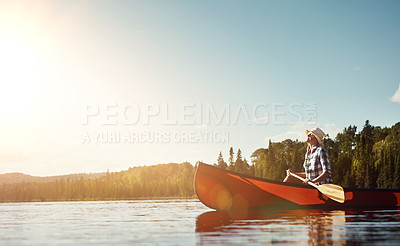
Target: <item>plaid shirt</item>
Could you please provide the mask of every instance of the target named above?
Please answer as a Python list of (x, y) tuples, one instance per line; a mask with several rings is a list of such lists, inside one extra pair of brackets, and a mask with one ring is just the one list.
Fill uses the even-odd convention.
[[(328, 155), (324, 149), (320, 146), (317, 146), (312, 149), (308, 155), (308, 157), (306, 153), (306, 162), (304, 166), (306, 175), (306, 178), (312, 180), (319, 176), (320, 175), (325, 172), (331, 173), (330, 164), (328, 159)], [(332, 183), (331, 175), (324, 180), (321, 181), (317, 184), (327, 184)]]

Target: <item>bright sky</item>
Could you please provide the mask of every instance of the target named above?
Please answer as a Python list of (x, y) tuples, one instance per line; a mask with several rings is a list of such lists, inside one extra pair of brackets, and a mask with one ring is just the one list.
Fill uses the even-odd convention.
[(220, 150), (227, 161), (229, 148), (240, 149), (247, 160), (255, 149), (267, 146), (268, 140), (281, 141), (287, 138), (304, 140), (304, 131), (317, 125), (332, 137), (349, 125), (361, 127), (367, 119), (375, 126), (391, 126), (399, 121), (400, 105), (400, 1), (394, 1), (170, 1), (0, 1), (0, 173), (17, 172), (42, 176), (86, 172), (121, 171), (133, 166), (185, 161), (215, 163)]

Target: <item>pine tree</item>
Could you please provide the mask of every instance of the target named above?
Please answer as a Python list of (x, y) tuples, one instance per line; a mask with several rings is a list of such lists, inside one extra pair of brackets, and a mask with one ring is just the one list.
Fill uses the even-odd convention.
[(243, 163), (246, 170), (246, 172), (244, 173), (254, 176), (254, 167), (249, 165), (246, 159), (247, 158), (244, 158)]
[(228, 167), (226, 162), (224, 160), (221, 152), (220, 151), (217, 162), (218, 167), (225, 169), (227, 169), (227, 167)]
[(237, 172), (245, 173), (243, 172), (247, 171), (244, 167), (243, 159), (242, 158), (241, 151), (239, 148), (238, 150), (235, 163), (235, 167)]
[(235, 171), (234, 160), (234, 152), (232, 146), (229, 151), (229, 169)]

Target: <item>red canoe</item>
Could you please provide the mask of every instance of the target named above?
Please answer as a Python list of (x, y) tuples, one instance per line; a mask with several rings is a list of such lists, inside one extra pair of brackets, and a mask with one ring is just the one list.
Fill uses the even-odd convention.
[(266, 179), (258, 178), (226, 170), (199, 162), (196, 166), (196, 170), (194, 182), (196, 194), (202, 203), (211, 208), (217, 210), (236, 210), (271, 207), (281, 209), (308, 207), (333, 208), (379, 207), (396, 207), (400, 206), (400, 190), (359, 189), (344, 189), (345, 193), (345, 202), (341, 203), (335, 202), (319, 192), (316, 188), (302, 184), (285, 183)]

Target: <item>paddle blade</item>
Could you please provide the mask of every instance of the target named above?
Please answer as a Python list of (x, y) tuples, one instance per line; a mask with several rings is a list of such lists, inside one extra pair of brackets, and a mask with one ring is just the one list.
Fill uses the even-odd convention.
[(331, 199), (340, 203), (344, 203), (345, 199), (344, 191), (342, 187), (338, 185), (330, 184), (324, 184), (316, 187), (321, 193), (325, 195)]

